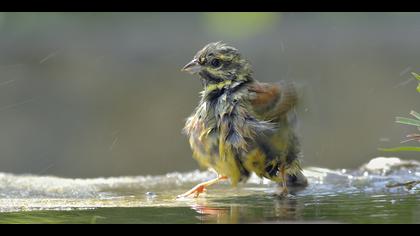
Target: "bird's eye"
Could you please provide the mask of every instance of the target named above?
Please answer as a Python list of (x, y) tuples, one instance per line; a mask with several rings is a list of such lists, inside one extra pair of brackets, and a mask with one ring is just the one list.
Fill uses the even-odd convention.
[(221, 63), (219, 59), (214, 59), (211, 61), (211, 65), (214, 67), (218, 67), (222, 64)]

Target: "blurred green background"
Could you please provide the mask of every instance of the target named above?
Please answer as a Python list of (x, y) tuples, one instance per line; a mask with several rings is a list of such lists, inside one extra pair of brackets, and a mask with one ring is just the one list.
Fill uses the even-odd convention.
[[(305, 166), (313, 165), (332, 168), (350, 168), (358, 166), (374, 157), (391, 154), (378, 152), (376, 148), (395, 146), (411, 128), (393, 123), (395, 116), (406, 114), (419, 103), (415, 89), (416, 83), (410, 76), (411, 71), (420, 72), (420, 14), (416, 13), (0, 13), (0, 172), (25, 173), (71, 177), (86, 177), (161, 174), (174, 171), (188, 171), (199, 167), (192, 157), (187, 140), (181, 132), (186, 117), (190, 115), (198, 101), (201, 83), (193, 77), (179, 70), (200, 49), (209, 42), (222, 40), (238, 48), (253, 63), (256, 79), (263, 81), (292, 80), (300, 86), (303, 96), (298, 112), (300, 118), (299, 133), (302, 138)], [(399, 153), (403, 158), (417, 158), (414, 153)]]

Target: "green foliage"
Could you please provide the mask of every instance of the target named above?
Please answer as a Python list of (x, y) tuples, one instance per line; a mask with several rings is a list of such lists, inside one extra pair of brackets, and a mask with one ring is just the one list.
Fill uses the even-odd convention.
[(412, 110), (410, 113), (410, 115), (411, 115), (418, 119), (419, 121), (420, 119), (420, 114)]
[[(416, 127), (419, 131), (420, 129), (420, 114), (413, 110), (409, 113), (416, 119), (411, 118), (401, 117), (396, 117), (396, 118), (395, 122), (401, 124), (410, 125)], [(400, 146), (402, 147), (388, 148), (381, 148), (378, 150), (383, 151), (390, 152), (411, 151), (420, 152), (420, 147), (412, 146)], [(403, 143), (411, 141), (415, 141), (420, 142), (420, 134), (409, 134), (405, 136), (409, 139), (404, 140), (400, 143)], [(413, 77), (419, 81), (419, 83), (417, 87), (417, 90), (420, 94), (420, 75), (416, 74), (417, 73), (412, 72)]]
[(412, 75), (419, 81), (419, 83), (417, 87), (417, 90), (420, 94), (420, 75), (417, 74), (413, 72), (412, 71)]
[(381, 148), (379, 149), (380, 151), (391, 152), (409, 151), (411, 151), (420, 152), (420, 147), (412, 146), (400, 146), (402, 147), (388, 148)]
[(411, 119), (411, 118), (400, 117), (396, 117), (396, 121), (395, 122), (397, 123), (409, 125), (420, 127), (420, 120)]

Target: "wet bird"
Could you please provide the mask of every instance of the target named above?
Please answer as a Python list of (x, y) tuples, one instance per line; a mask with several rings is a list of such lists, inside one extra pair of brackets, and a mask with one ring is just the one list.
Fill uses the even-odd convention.
[(199, 77), (204, 87), (199, 104), (191, 116), (187, 119), (184, 129), (185, 134), (189, 137), (189, 141), (194, 157), (202, 167), (211, 169), (218, 173), (218, 178), (197, 185), (189, 191), (178, 197), (192, 196), (197, 197), (209, 186), (223, 180), (229, 180), (233, 186), (248, 179), (252, 173), (279, 183), (281, 196), (288, 195), (288, 186), (299, 185), (305, 186), (307, 182), (302, 173), (299, 157), (300, 156), (299, 141), (294, 129), (296, 118), (294, 109), (297, 103), (297, 94), (293, 84), (282, 81), (275, 83), (262, 83), (253, 78), (251, 66), (248, 60), (244, 58), (237, 49), (221, 42), (215, 42), (207, 45), (196, 53), (192, 61), (183, 67), (182, 71), (188, 72)]

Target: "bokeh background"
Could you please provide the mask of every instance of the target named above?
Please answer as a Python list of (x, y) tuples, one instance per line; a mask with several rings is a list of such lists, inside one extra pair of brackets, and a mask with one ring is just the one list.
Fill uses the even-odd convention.
[[(411, 109), (418, 109), (419, 98), (415, 91), (416, 83), (410, 76), (411, 71), (420, 72), (420, 14), (416, 13), (0, 13), (0, 172), (25, 173), (71, 177), (85, 177), (162, 174), (175, 171), (188, 171), (199, 167), (191, 157), (187, 139), (181, 132), (186, 117), (190, 115), (199, 100), (200, 82), (192, 76), (180, 72), (180, 68), (191, 59), (195, 52), (209, 42), (222, 40), (238, 48), (253, 64), (256, 78), (261, 81), (289, 80), (298, 83), (303, 100), (298, 110), (305, 166), (316, 166), (332, 168), (354, 168), (377, 156), (389, 156), (394, 154), (379, 152), (377, 148), (397, 146), (402, 137), (412, 129), (393, 122), (396, 115), (407, 115)], [(419, 158), (412, 153), (399, 153), (404, 158)]]

